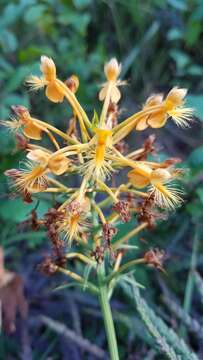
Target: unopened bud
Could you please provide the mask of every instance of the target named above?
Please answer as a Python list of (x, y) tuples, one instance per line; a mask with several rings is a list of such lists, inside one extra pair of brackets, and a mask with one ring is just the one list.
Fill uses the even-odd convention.
[(27, 149), (28, 141), (29, 140), (22, 135), (18, 133), (16, 133), (16, 145), (17, 149), (22, 150), (23, 150)]
[(65, 82), (66, 86), (74, 93), (76, 93), (78, 89), (79, 85), (79, 78), (75, 75), (73, 75), (69, 77)]
[(104, 68), (104, 72), (106, 77), (108, 81), (116, 81), (121, 71), (121, 64), (118, 64), (118, 62), (116, 58), (112, 58), (109, 62), (105, 64)]
[(28, 109), (26, 107), (19, 105), (15, 105), (11, 106), (11, 108), (15, 114), (16, 115), (21, 118), (24, 119), (28, 119), (26, 118), (30, 117), (30, 115)]

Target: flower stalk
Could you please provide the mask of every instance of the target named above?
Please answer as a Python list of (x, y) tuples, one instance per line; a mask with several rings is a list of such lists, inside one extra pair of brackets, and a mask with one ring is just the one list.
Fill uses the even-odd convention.
[(111, 360), (119, 360), (119, 357), (118, 348), (115, 330), (111, 309), (109, 302), (107, 285), (105, 283), (105, 273), (104, 264), (102, 264), (98, 266), (98, 272), (97, 270), (99, 289), (99, 296), (100, 304), (104, 322), (106, 333)]

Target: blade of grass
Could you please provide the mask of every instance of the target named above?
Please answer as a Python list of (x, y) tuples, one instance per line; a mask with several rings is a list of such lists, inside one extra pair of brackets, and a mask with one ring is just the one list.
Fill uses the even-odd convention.
[[(183, 308), (184, 312), (188, 314), (190, 313), (193, 296), (194, 285), (195, 281), (194, 276), (194, 272), (196, 268), (197, 264), (197, 256), (199, 245), (199, 226), (200, 225), (196, 224), (195, 229), (195, 233), (193, 241), (192, 252), (190, 265), (190, 269), (188, 275), (185, 289), (185, 293), (184, 297)], [(181, 322), (180, 329), (180, 335), (183, 337), (187, 336), (186, 335), (186, 327)]]

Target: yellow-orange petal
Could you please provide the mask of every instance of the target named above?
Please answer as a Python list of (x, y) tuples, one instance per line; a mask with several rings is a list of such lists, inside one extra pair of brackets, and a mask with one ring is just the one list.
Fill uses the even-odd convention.
[(161, 94), (157, 94), (150, 96), (146, 101), (145, 105), (144, 103), (144, 108), (157, 105), (161, 104), (163, 100), (163, 95)]
[(148, 116), (148, 115), (146, 116), (141, 119), (140, 119), (136, 125), (136, 130), (140, 131), (145, 130), (149, 126), (147, 122)]
[(163, 127), (166, 123), (167, 119), (167, 116), (165, 111), (161, 111), (159, 112), (158, 112), (149, 116), (147, 120), (148, 125), (149, 125), (153, 128), (159, 128)]
[(50, 157), (48, 164), (48, 167), (50, 171), (56, 175), (61, 175), (66, 172), (69, 166), (70, 160), (67, 158), (62, 154), (57, 154), (59, 155), (54, 155)]
[(31, 139), (36, 140), (41, 140), (42, 138), (42, 130), (43, 132), (42, 128), (38, 127), (37, 125), (31, 122), (28, 122), (24, 127), (23, 132), (25, 136)]
[(166, 102), (170, 102), (174, 105), (172, 106), (178, 106), (182, 105), (184, 99), (187, 93), (187, 90), (188, 89), (175, 87), (171, 89), (166, 98)]
[(99, 94), (99, 100), (102, 101), (105, 99), (107, 93), (107, 89), (108, 85), (104, 85), (100, 91)]
[(99, 145), (101, 145), (106, 144), (107, 140), (111, 139), (112, 135), (112, 130), (100, 128), (95, 128), (95, 132), (97, 137), (97, 141)]
[(41, 56), (41, 63), (40, 70), (41, 70), (43, 74), (45, 79), (49, 82), (51, 82), (56, 79), (56, 68), (54, 62), (51, 58), (49, 58), (46, 56)]
[(30, 169), (24, 171), (20, 171), (20, 175), (16, 178), (15, 184), (18, 190), (21, 191), (27, 191), (31, 193), (39, 192), (44, 191), (47, 187), (48, 180), (46, 176), (46, 171), (45, 167), (40, 165), (33, 167), (32, 168), (32, 163)]
[(146, 177), (137, 173), (136, 169), (132, 170), (128, 173), (128, 178), (130, 183), (137, 188), (143, 188), (150, 184), (150, 182), (149, 178)]
[(36, 150), (31, 150), (29, 153), (28, 151), (27, 158), (30, 160), (40, 163), (40, 164), (45, 166), (47, 163), (50, 156), (50, 154), (49, 153), (44, 151), (40, 149), (34, 149)]
[(59, 102), (63, 102), (64, 96), (63, 92), (61, 91), (55, 82), (56, 81), (53, 81), (49, 83), (46, 88), (46, 94), (47, 98), (53, 102), (57, 103)]
[(121, 97), (121, 93), (117, 86), (116, 85), (114, 86), (113, 87), (111, 91), (111, 100), (112, 102), (117, 104), (119, 101)]

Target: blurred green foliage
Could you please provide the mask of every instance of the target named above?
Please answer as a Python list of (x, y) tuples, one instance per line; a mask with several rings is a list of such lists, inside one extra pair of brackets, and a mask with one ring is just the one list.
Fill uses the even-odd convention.
[[(137, 104), (142, 104), (148, 95), (156, 91), (167, 91), (173, 84), (189, 88), (188, 105), (196, 108), (196, 116), (203, 122), (203, 5), (203, 0), (127, 0), (24, 0), (8, 1), (0, 0), (1, 19), (0, 24), (0, 119), (9, 118), (11, 105), (23, 105), (29, 107), (32, 114), (50, 122), (57, 122), (57, 126), (64, 128), (71, 113), (66, 104), (56, 105), (49, 102), (43, 92), (37, 94), (29, 93), (23, 83), (29, 73), (39, 73), (39, 59), (42, 54), (52, 57), (56, 63), (59, 77), (64, 80), (73, 73), (78, 75), (80, 79), (79, 98), (92, 118), (95, 110), (99, 107), (97, 96), (99, 86), (103, 81), (102, 69), (105, 62), (112, 56), (116, 56), (123, 64), (122, 77), (129, 80), (129, 85), (124, 88), (123, 106), (129, 114), (136, 110)], [(173, 154), (172, 149), (177, 149), (185, 159), (186, 174), (183, 179), (186, 195), (186, 204), (167, 222), (160, 226), (150, 238), (151, 244), (176, 250), (175, 255), (182, 253), (187, 255), (185, 260), (169, 266), (169, 272), (177, 274), (181, 271), (189, 268), (193, 230), (192, 224), (202, 220), (203, 200), (202, 180), (203, 176), (203, 165), (202, 126), (201, 121), (195, 129), (189, 129), (187, 136), (172, 127), (160, 132), (164, 139), (171, 137), (170, 143), (166, 142), (167, 147), (165, 156)], [(14, 152), (14, 140), (12, 135), (1, 128), (0, 168), (2, 173), (0, 177), (0, 219), (2, 227), (1, 242), (5, 248), (7, 254), (15, 254), (15, 260), (19, 261), (18, 243), (23, 244), (28, 251), (39, 246), (44, 242), (45, 233), (16, 233), (16, 223), (24, 220), (31, 209), (36, 206), (39, 215), (43, 214), (54, 200), (46, 196), (39, 202), (37, 196), (33, 204), (25, 206), (20, 199), (8, 200), (8, 187), (3, 171), (16, 166), (22, 158), (21, 152)], [(181, 299), (185, 296), (186, 275), (181, 275), (184, 282), (178, 287), (174, 276), (169, 281), (171, 287)], [(150, 286), (153, 282), (149, 277), (148, 271), (139, 269), (136, 273), (140, 282)], [(150, 290), (151, 296), (155, 305), (157, 296), (156, 287)], [(120, 349), (125, 353), (124, 344)], [(178, 240), (185, 240), (184, 244)]]

